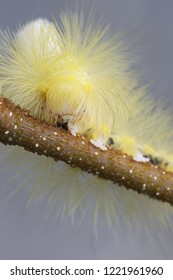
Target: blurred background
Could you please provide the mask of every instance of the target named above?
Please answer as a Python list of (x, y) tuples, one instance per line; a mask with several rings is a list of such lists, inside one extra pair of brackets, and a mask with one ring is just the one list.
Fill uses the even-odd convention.
[[(45, 207), (45, 200), (40, 201), (37, 205), (26, 207), (27, 195), (24, 190), (19, 191), (15, 197), (7, 199), (8, 195), (4, 190), (0, 190), (0, 259), (134, 259), (169, 259), (173, 258), (173, 233), (171, 225), (173, 221), (169, 220), (168, 228), (165, 227), (158, 232), (158, 228), (153, 229), (147, 234), (141, 230), (134, 228), (126, 234), (127, 228), (120, 222), (115, 229), (108, 229), (103, 223), (99, 229), (99, 233), (98, 237), (94, 236), (92, 229), (92, 222), (88, 213), (79, 227), (77, 226), (76, 220), (80, 219), (77, 214), (73, 225), (70, 218), (63, 221), (59, 218), (55, 219), (54, 215), (50, 216), (48, 220), (45, 221), (43, 214)], [(156, 98), (163, 97), (171, 105), (173, 101), (173, 54), (173, 18), (172, 14), (173, 8), (173, 1), (169, 0), (162, 1), (162, 0), (153, 1), (149, 0), (105, 0), (85, 1), (63, 0), (32, 0), (28, 1), (18, 0), (0, 0), (0, 27), (3, 31), (7, 27), (14, 31), (18, 25), (39, 17), (51, 19), (52, 15), (59, 21), (59, 14), (66, 9), (74, 9), (76, 4), (83, 8), (86, 18), (91, 9), (94, 9), (96, 19), (105, 18), (107, 22), (111, 24), (110, 33), (113, 34), (119, 31), (123, 31), (127, 32), (130, 41), (132, 41), (133, 51), (139, 58), (139, 68), (145, 73), (144, 80), (152, 83), (152, 93)], [(0, 175), (0, 184), (7, 178)], [(12, 174), (9, 168), (8, 176), (12, 178)]]

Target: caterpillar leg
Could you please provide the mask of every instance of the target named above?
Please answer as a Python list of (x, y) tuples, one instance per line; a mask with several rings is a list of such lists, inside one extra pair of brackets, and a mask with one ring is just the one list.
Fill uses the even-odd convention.
[(82, 135), (89, 139), (90, 142), (96, 147), (104, 151), (107, 150), (107, 145), (110, 133), (110, 129), (104, 124), (103, 124), (99, 127), (96, 128), (86, 124), (88, 123), (83, 121), (79, 121), (74, 123), (70, 122), (68, 124), (68, 129), (70, 130), (71, 134), (75, 136), (78, 135)]
[(123, 135), (125, 136), (113, 136), (112, 138), (114, 143), (113, 146), (116, 149), (120, 150), (123, 153), (132, 156), (135, 161), (142, 162), (149, 162), (149, 159), (142, 153), (138, 147), (137, 143), (136, 143), (135, 139), (129, 136)]
[(137, 151), (133, 157), (134, 160), (138, 162), (149, 162), (150, 161), (149, 158), (144, 155), (138, 150)]
[(95, 146), (102, 150), (107, 150), (107, 148), (104, 144), (104, 141), (102, 139), (98, 139), (96, 140), (90, 139), (90, 142)]

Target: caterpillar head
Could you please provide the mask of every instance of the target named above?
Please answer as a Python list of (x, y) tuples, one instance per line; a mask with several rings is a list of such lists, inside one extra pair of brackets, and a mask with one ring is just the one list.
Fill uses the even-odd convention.
[(64, 53), (59, 56), (54, 71), (51, 76), (49, 80), (49, 89), (47, 92), (47, 106), (51, 111), (53, 115), (57, 114), (61, 115), (63, 119), (67, 120), (68, 115), (68, 120), (73, 121), (77, 120), (82, 119), (84, 115), (87, 117), (86, 111), (87, 111), (86, 105), (87, 101), (93, 93), (94, 89), (91, 77), (88, 74), (85, 69), (79, 63), (76, 59), (70, 56), (70, 54)]

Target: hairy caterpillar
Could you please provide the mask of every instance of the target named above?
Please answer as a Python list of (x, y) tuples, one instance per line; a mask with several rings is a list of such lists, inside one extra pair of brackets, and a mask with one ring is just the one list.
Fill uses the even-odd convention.
[[(125, 48), (119, 35), (114, 38), (106, 40), (107, 28), (101, 25), (94, 28), (91, 18), (85, 23), (82, 15), (68, 13), (61, 16), (61, 24), (50, 22), (44, 19), (39, 19), (28, 24), (13, 34), (6, 32), (1, 32), (0, 57), (0, 76), (3, 95), (22, 107), (29, 110), (31, 114), (52, 124), (65, 123), (73, 135), (79, 134), (88, 137), (92, 144), (104, 150), (110, 145), (132, 156), (136, 161), (150, 161), (154, 164), (160, 165), (167, 170), (173, 171), (172, 152), (169, 144), (172, 140), (171, 123), (171, 117), (161, 108), (155, 109), (155, 104), (146, 93), (145, 87), (141, 87), (136, 74), (132, 69), (133, 62), (129, 59)], [(77, 185), (79, 202), (76, 197), (71, 206), (71, 197), (66, 198), (69, 211), (73, 212), (77, 205), (81, 205), (83, 194)], [(109, 208), (108, 203), (104, 202), (106, 217), (110, 224), (116, 211)], [(105, 185), (102, 189), (99, 185), (102, 198), (100, 201), (104, 200)], [(72, 176), (77, 176), (77, 171), (68, 169)], [(154, 127), (158, 127), (158, 136), (153, 135)], [(92, 184), (85, 181), (86, 186)]]

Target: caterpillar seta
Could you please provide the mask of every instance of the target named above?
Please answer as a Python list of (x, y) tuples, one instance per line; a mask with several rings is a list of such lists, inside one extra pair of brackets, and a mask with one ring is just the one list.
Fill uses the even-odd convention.
[[(135, 61), (128, 56), (128, 52), (121, 34), (108, 39), (108, 27), (103, 24), (95, 26), (91, 16), (85, 21), (82, 13), (65, 12), (61, 16), (61, 22), (51, 22), (46, 19), (38, 19), (28, 23), (13, 33), (6, 31), (0, 31), (0, 76), (1, 94), (23, 108), (29, 110), (30, 114), (53, 125), (64, 124), (73, 135), (82, 135), (89, 139), (92, 144), (105, 152), (109, 146), (122, 152), (132, 156), (134, 160), (145, 162), (149, 161), (154, 165), (159, 165), (167, 171), (173, 171), (173, 150), (172, 145), (173, 133), (171, 129), (172, 117), (159, 102), (154, 101), (148, 93), (147, 87), (141, 85), (139, 76), (133, 68)], [(85, 174), (76, 168), (74, 169), (61, 162), (57, 163), (52, 160), (31, 155), (19, 148), (8, 148), (8, 157), (14, 163), (18, 157), (20, 163), (25, 162), (27, 171), (32, 175), (33, 169), (38, 170), (39, 177), (35, 179), (36, 193), (40, 193), (42, 188), (48, 194), (52, 187), (51, 204), (55, 203), (54, 196), (61, 192), (65, 202), (61, 206), (61, 214), (67, 213), (71, 215), (80, 207), (84, 209), (83, 202), (90, 196), (95, 197), (95, 218), (102, 207), (108, 224), (112, 224), (118, 212), (126, 207), (138, 209), (138, 203), (141, 208), (141, 199), (137, 194), (134, 200), (139, 200), (133, 208), (128, 194), (125, 199), (125, 190), (118, 190), (110, 184), (89, 174)], [(6, 147), (1, 147), (1, 151), (4, 150), (2, 157), (5, 163), (6, 153)], [(153, 214), (159, 202), (152, 201)], [(49, 175), (42, 178), (46, 168)], [(120, 208), (117, 200), (122, 196)], [(29, 182), (29, 174), (24, 183)], [(144, 204), (146, 205), (148, 198), (144, 198)], [(27, 153), (27, 161), (23, 155)], [(153, 133), (157, 127), (157, 134)], [(51, 187), (46, 188), (50, 183)]]

